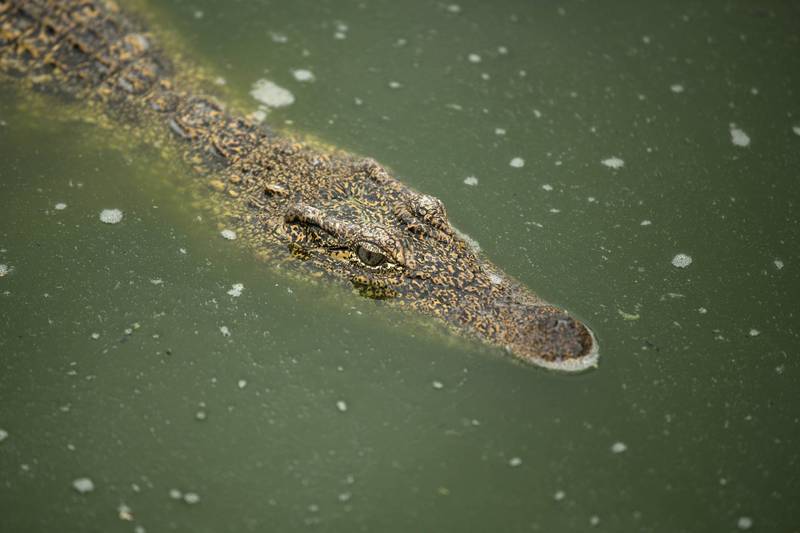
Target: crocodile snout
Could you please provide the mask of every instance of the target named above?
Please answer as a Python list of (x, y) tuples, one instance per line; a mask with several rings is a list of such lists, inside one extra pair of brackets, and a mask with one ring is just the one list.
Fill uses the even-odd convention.
[(536, 365), (556, 370), (567, 371), (580, 371), (597, 366), (599, 354), (596, 338), (589, 328), (563, 310), (548, 304), (498, 304), (498, 312), (501, 318), (500, 322), (508, 326), (501, 332), (499, 340), (509, 352), (518, 358)]

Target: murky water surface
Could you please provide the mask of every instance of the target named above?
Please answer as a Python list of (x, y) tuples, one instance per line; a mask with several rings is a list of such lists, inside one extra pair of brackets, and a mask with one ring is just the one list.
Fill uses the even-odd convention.
[[(516, 365), (490, 349), (442, 338), (366, 299), (273, 272), (220, 234), (216, 222), (189, 204), (174, 166), (135, 142), (121, 151), (88, 123), (44, 119), (19, 110), (14, 91), (0, 88), (0, 503), (2, 531), (288, 531), (307, 527), (333, 531), (718, 531), (792, 531), (800, 521), (800, 358), (798, 336), (800, 156), (800, 11), (790, 2), (414, 2), (364, 1), (224, 2), (172, 0), (147, 8), (223, 79), (232, 93), (277, 127), (301, 131), (387, 163), (410, 185), (444, 199), (452, 220), (506, 271), (587, 321), (599, 335), (603, 353), (598, 370), (570, 377)], [(271, 83), (289, 105), (268, 109)]]

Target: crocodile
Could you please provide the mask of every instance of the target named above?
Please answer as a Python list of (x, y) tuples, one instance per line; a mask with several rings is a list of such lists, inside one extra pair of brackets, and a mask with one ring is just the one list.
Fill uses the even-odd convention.
[(486, 259), (449, 222), (443, 201), (405, 185), (377, 161), (275, 132), (251, 116), (231, 112), (217, 99), (189, 83), (143, 22), (109, 0), (0, 0), (0, 76), (34, 91), (98, 106), (112, 120), (155, 124), (217, 196), (235, 207), (234, 230), (258, 253), (315, 278), (326, 278), (354, 288), (358, 293), (434, 319), (451, 330), (505, 350), (519, 360), (552, 369), (578, 371), (597, 366), (599, 354), (596, 338), (587, 326), (562, 309), (548, 303)]

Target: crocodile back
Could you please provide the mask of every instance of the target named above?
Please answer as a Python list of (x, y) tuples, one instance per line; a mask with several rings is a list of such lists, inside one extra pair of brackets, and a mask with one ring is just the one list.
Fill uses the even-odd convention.
[(112, 2), (85, 0), (0, 0), (0, 74), (21, 80), (34, 90), (99, 103), (102, 111), (129, 121), (145, 122), (153, 114), (156, 122), (184, 143), (186, 159), (196, 167), (216, 171), (221, 170), (250, 152), (264, 137), (264, 131), (248, 121), (231, 115), (212, 97), (195, 94), (177, 86), (173, 79), (173, 67), (151, 37)]

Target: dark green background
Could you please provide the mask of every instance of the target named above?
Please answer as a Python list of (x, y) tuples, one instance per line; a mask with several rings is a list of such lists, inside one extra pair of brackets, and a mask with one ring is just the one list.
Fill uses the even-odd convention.
[[(114, 148), (91, 126), (18, 112), (14, 91), (0, 88), (0, 262), (14, 269), (0, 280), (0, 427), (9, 434), (0, 444), (0, 529), (7, 531), (219, 531), (288, 531), (312, 526), (325, 531), (579, 531), (736, 531), (745, 516), (757, 531), (800, 531), (800, 370), (798, 332), (798, 224), (800, 128), (800, 12), (793, 2), (460, 2), (460, 14), (449, 11), (447, 3), (370, 1), (221, 2), (176, 0), (150, 5), (149, 13), (225, 80), (233, 94), (256, 110), (248, 91), (257, 79), (269, 79), (292, 91), (296, 104), (269, 114), (269, 122), (381, 160), (413, 187), (444, 199), (453, 223), (478, 241), (491, 260), (547, 298), (586, 319), (601, 340), (600, 368), (575, 377), (522, 367), (486, 348), (437, 336), (367, 300), (277, 274), (219, 235), (216, 222), (188, 203), (175, 169), (145, 147)], [(100, 224), (97, 213), (111, 206), (126, 212), (119, 226)], [(748, 148), (731, 143), (732, 122), (751, 137)], [(195, 505), (170, 498), (171, 488), (200, 495)], [(71, 482), (90, 477), (96, 490), (78, 495)], [(290, 72), (310, 68), (317, 80), (299, 84)], [(686, 270), (670, 265), (677, 252), (693, 256)], [(618, 171), (600, 164), (613, 155), (626, 161)], [(226, 294), (234, 282), (246, 286), (239, 299)], [(134, 522), (119, 519), (120, 504), (130, 507)], [(338, 21), (347, 24), (345, 39), (334, 39)], [(517, 155), (527, 162), (520, 170), (508, 165)], [(285, 34), (289, 42), (274, 43), (270, 32)]]

